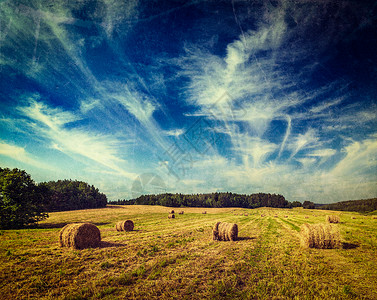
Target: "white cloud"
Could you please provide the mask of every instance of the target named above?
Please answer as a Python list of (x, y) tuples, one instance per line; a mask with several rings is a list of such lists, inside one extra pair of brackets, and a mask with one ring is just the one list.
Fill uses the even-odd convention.
[[(374, 172), (377, 165), (377, 141), (376, 137), (372, 137), (364, 140), (360, 142), (355, 141), (348, 145), (343, 151), (345, 153), (345, 157), (339, 162), (331, 172), (332, 175), (337, 176), (353, 176), (359, 174), (365, 174)], [(374, 173), (374, 177), (376, 177), (376, 173)]]
[(82, 100), (80, 103), (80, 110), (82, 114), (86, 114), (87, 113), (93, 109), (100, 106), (100, 101), (97, 99), (88, 99), (86, 100)]
[(323, 110), (327, 110), (332, 107), (337, 105), (343, 101), (345, 99), (343, 98), (339, 98), (335, 99), (332, 99), (332, 100), (321, 103), (309, 109), (310, 113), (312, 113), (316, 114), (325, 111)]
[(31, 126), (36, 133), (48, 139), (51, 143), (53, 148), (71, 156), (76, 155), (87, 158), (120, 173), (127, 178), (133, 178), (137, 175), (127, 171), (119, 165), (127, 163), (118, 156), (116, 148), (119, 142), (107, 136), (88, 132), (84, 129), (73, 128), (67, 130), (66, 125), (71, 122), (79, 120), (79, 118), (71, 113), (57, 108), (51, 108), (40, 102), (30, 99), (30, 105), (19, 108), (20, 112), (32, 120)]
[(123, 87), (123, 91), (121, 91), (117, 94), (105, 93), (107, 98), (109, 96), (118, 101), (138, 120), (144, 125), (147, 125), (150, 121), (153, 113), (156, 109), (155, 105), (147, 98), (145, 96), (141, 95), (135, 91), (131, 91), (126, 85)]
[(25, 148), (14, 145), (12, 145), (0, 140), (0, 155), (6, 156), (10, 158), (26, 164), (45, 169), (52, 170), (52, 167), (47, 165), (44, 163), (39, 159), (35, 157), (26, 151)]
[(164, 131), (165, 135), (169, 136), (173, 136), (177, 137), (183, 134), (184, 132), (184, 130), (182, 129), (172, 129), (174, 130), (170, 130)]
[(312, 166), (318, 161), (314, 158), (307, 158), (303, 157), (305, 158), (297, 158), (296, 160), (301, 163), (304, 169), (308, 169), (307, 168)]
[(255, 167), (253, 168), (263, 165), (267, 156), (277, 150), (278, 146), (274, 144), (260, 138), (255, 137), (251, 137), (244, 134), (240, 134), (239, 139), (238, 137), (237, 146), (233, 149), (237, 152), (243, 157), (243, 161), (246, 168)]
[(319, 149), (306, 154), (307, 156), (322, 157), (326, 157), (333, 156), (337, 151), (333, 149), (326, 148), (324, 149)]
[(298, 134), (293, 140), (290, 144), (289, 147), (292, 151), (290, 158), (292, 158), (300, 151), (317, 146), (319, 142), (319, 138), (317, 132), (313, 128), (309, 128), (306, 132), (305, 134)]

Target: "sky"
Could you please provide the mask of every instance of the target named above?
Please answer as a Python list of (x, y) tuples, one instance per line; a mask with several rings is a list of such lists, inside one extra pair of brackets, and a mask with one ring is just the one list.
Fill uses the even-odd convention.
[(64, 179), (81, 180), (95, 186), (111, 200), (129, 199), (150, 193), (191, 193), (229, 192), (247, 194), (262, 192), (281, 194), (289, 201), (311, 201), (322, 203), (377, 197), (377, 2), (345, 0), (249, 1), (222, 1), (54, 0), (0, 0), (0, 167), (25, 169), (36, 182)]

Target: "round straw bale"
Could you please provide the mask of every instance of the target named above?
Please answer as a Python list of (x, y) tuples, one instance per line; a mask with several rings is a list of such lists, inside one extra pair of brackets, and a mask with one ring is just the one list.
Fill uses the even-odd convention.
[(330, 249), (339, 248), (341, 244), (340, 239), (340, 235), (338, 230), (329, 224), (304, 224), (301, 229), (301, 242), (303, 246), (309, 248), (326, 249)]
[(68, 224), (60, 230), (59, 243), (61, 247), (66, 247), (76, 249), (81, 249), (98, 247), (101, 240), (100, 231), (95, 225), (88, 223), (76, 223), (72, 224)]
[(214, 240), (223, 241), (233, 241), (237, 240), (238, 236), (238, 228), (237, 224), (231, 223), (221, 222), (217, 222), (213, 228), (213, 238)]
[(179, 214), (184, 214), (184, 211), (180, 211)]
[(202, 214), (206, 214), (206, 211), (205, 211), (203, 212), (202, 213)]
[(171, 209), (170, 214), (174, 214), (175, 212), (176, 211), (172, 210)]
[(175, 217), (176, 216), (172, 213), (170, 214), (169, 214), (168, 218), (170, 219), (174, 219)]
[(120, 221), (116, 223), (116, 230), (119, 231), (132, 231), (134, 229), (134, 225), (133, 221), (129, 220), (125, 220), (127, 221)]
[(330, 215), (326, 216), (326, 219), (328, 223), (339, 223), (340, 221), (339, 216), (335, 215)]

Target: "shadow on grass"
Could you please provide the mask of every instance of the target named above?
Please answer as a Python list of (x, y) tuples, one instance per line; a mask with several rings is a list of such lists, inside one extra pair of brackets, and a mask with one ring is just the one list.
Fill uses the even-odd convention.
[[(39, 229), (37, 228), (43, 229), (60, 228), (62, 228), (68, 224), (77, 223), (86, 223), (84, 222), (76, 222), (68, 223), (65, 222), (61, 223), (47, 223), (39, 224), (33, 228)], [(105, 222), (100, 222), (96, 223), (91, 223), (97, 226), (106, 225), (111, 223)]]
[(237, 241), (250, 240), (257, 239), (254, 237), (238, 237)]
[(126, 244), (120, 243), (111, 242), (101, 241), (99, 247), (100, 248), (118, 247), (122, 247), (126, 246)]
[(106, 208), (117, 209), (122, 209), (126, 208), (126, 205), (107, 205)]
[(343, 242), (342, 244), (342, 248), (345, 249), (354, 249), (360, 246), (360, 245), (355, 243), (351, 243)]

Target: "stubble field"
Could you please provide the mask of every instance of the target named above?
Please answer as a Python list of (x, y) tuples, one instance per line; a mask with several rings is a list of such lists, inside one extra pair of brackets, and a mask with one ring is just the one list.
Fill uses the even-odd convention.
[[(316, 210), (260, 208), (256, 209), (226, 208), (213, 209), (191, 208), (175, 209), (176, 211), (185, 210), (183, 215), (176, 214), (176, 219), (167, 219), (170, 208), (158, 206), (111, 206), (101, 209), (50, 213), (50, 218), (42, 222), (38, 229), (0, 231), (0, 299), (200, 299), (377, 299), (377, 219), (372, 215), (365, 216), (355, 213), (345, 213)], [(310, 249), (300, 246), (300, 228), (303, 223), (326, 223), (326, 215), (340, 215), (340, 223), (332, 225), (339, 229), (343, 246), (339, 249)], [(89, 222), (95, 224), (101, 231), (102, 242), (99, 248), (76, 250), (58, 247), (59, 231), (66, 223)], [(239, 240), (232, 242), (212, 241), (212, 228), (217, 221), (238, 223)], [(115, 227), (116, 222), (131, 219), (136, 224), (133, 232), (116, 232)]]

